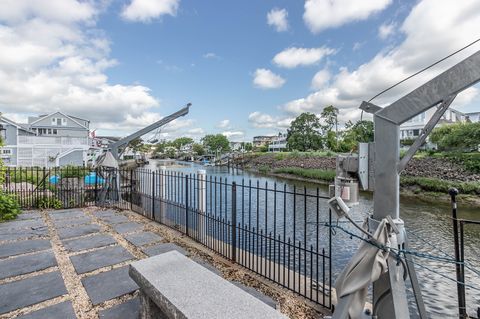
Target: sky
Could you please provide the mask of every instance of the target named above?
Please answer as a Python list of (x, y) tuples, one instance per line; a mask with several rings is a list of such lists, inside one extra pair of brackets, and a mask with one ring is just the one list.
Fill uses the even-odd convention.
[[(341, 123), (358, 120), (360, 116), (359, 105), (387, 87), (480, 37), (480, 0), (364, 0), (248, 1), (212, 0), (0, 0), (0, 112), (12, 120), (25, 123), (27, 116), (58, 111), (88, 119), (98, 135), (124, 136), (174, 112), (190, 102), (192, 106), (188, 115), (173, 122), (158, 132), (157, 137), (171, 139), (185, 135), (198, 140), (206, 134), (222, 133), (233, 141), (250, 141), (254, 135), (271, 135), (286, 131), (291, 121), (302, 112), (320, 113), (325, 106), (333, 105), (340, 109), (339, 118)], [(381, 106), (386, 106), (433, 77), (480, 49), (480, 43), (468, 49), (377, 98), (373, 102)], [(458, 96), (452, 107), (465, 112), (480, 111), (479, 88), (471, 87)]]

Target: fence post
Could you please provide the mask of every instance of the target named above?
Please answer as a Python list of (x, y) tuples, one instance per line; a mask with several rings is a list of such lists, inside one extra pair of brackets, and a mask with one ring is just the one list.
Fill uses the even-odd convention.
[(95, 170), (95, 180), (94, 197), (94, 205), (97, 206), (97, 202), (98, 186), (98, 167), (96, 167)]
[(185, 177), (185, 228), (186, 228), (185, 232), (188, 237), (189, 235), (189, 193), (189, 179), (187, 174)]
[(459, 193), (457, 189), (451, 188), (448, 192), (451, 198), (452, 212), (453, 233), (454, 239), (454, 246), (456, 265), (457, 289), (458, 301), (459, 313), (461, 318), (465, 318), (467, 314), (466, 309), (465, 295), (464, 284), (462, 281), (462, 272), (460, 264), (459, 238), (459, 234), (457, 214), (457, 206), (456, 197)]
[(206, 227), (205, 223), (206, 205), (206, 170), (197, 170), (198, 182), (198, 214), (199, 218), (198, 219), (197, 238), (201, 240), (201, 239), (206, 237), (204, 232)]
[(133, 202), (134, 198), (133, 193), (133, 169), (131, 169), (130, 172), (130, 210), (133, 211)]
[(160, 223), (165, 223), (166, 209), (166, 203), (165, 203), (167, 191), (166, 193), (166, 184), (167, 186), (166, 177), (167, 167), (165, 166), (161, 166), (160, 169), (159, 189), (160, 195)]
[(232, 191), (231, 189), (232, 195), (232, 199), (231, 197), (232, 202), (231, 206), (232, 212), (232, 221), (231, 225), (232, 229), (231, 234), (231, 258), (232, 262), (236, 262), (236, 255), (237, 237), (237, 233), (236, 229), (237, 225), (237, 219), (236, 190), (236, 182), (232, 182)]
[(152, 171), (152, 192), (151, 197), (152, 195), (151, 211), (152, 219), (155, 220), (155, 181), (155, 171)]

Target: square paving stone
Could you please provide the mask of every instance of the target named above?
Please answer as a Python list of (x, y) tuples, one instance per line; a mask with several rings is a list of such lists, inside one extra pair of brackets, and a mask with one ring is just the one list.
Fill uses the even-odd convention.
[(129, 233), (131, 232), (138, 231), (143, 229), (143, 225), (135, 222), (130, 222), (126, 223), (113, 225), (113, 227), (118, 233), (123, 234)]
[(28, 240), (10, 243), (0, 245), (0, 258), (8, 257), (9, 256), (13, 256), (21, 254), (50, 249), (51, 247), (50, 241), (45, 239), (38, 239), (36, 240)]
[(100, 228), (101, 229), (99, 225), (89, 224), (91, 225), (82, 225), (72, 228), (62, 228), (58, 230), (58, 232), (60, 239), (64, 239), (76, 237), (100, 232)]
[(108, 309), (102, 310), (99, 313), (99, 319), (127, 319), (140, 318), (140, 302), (138, 298), (133, 299)]
[(57, 228), (72, 226), (74, 226), (91, 223), (92, 219), (87, 216), (83, 216), (85, 217), (73, 218), (68, 218), (53, 220), (53, 222)]
[(15, 240), (41, 236), (46, 236), (48, 233), (48, 229), (45, 225), (45, 227), (21, 229), (14, 229), (2, 230), (0, 233), (0, 241)]
[(103, 217), (108, 217), (117, 215), (118, 213), (114, 211), (108, 210), (104, 211), (97, 211), (93, 213), (96, 216), (100, 218)]
[(163, 240), (164, 239), (160, 236), (154, 233), (150, 232), (141, 232), (139, 233), (127, 235), (126, 234), (125, 239), (131, 243), (136, 246), (142, 246), (153, 243)]
[(86, 290), (94, 306), (108, 300), (133, 292), (139, 288), (135, 282), (130, 277), (128, 273), (128, 266), (127, 266), (84, 278), (82, 279), (82, 283)]
[(115, 216), (110, 216), (100, 217), (104, 222), (110, 225), (118, 224), (128, 222), (129, 220), (126, 216), (122, 215), (113, 215)]
[(0, 285), (0, 314), (4, 314), (13, 310), (18, 309), (57, 297), (67, 293), (61, 274), (57, 271), (29, 278)]
[(66, 301), (61, 303), (44, 308), (16, 318), (17, 319), (51, 319), (55, 318), (62, 319), (75, 319), (77, 318), (74, 311), (71, 301)]
[(172, 243), (159, 243), (161, 244), (157, 244), (142, 249), (142, 251), (146, 254), (151, 257), (152, 256), (161, 254), (170, 251), (175, 250), (184, 255), (187, 255), (187, 252), (181, 247)]
[(4, 260), (0, 260), (0, 279), (4, 279), (10, 277), (26, 274), (52, 267), (57, 265), (56, 259), (52, 250), (47, 251), (25, 256), (21, 256)]
[(81, 210), (64, 210), (60, 211), (50, 212), (49, 214), (52, 219), (57, 220), (55, 219), (74, 218), (82, 217), (86, 216), (84, 212)]
[(117, 243), (117, 242), (112, 236), (105, 234), (97, 234), (92, 236), (64, 241), (63, 244), (67, 250), (75, 252), (88, 249), (102, 247), (110, 245)]
[(38, 219), (42, 218), (41, 214), (38, 212), (24, 212), (17, 216), (17, 220), (25, 220), (34, 219)]
[(11, 221), (3, 223), (0, 224), (0, 232), (2, 232), (6, 230), (18, 229), (29, 228), (35, 228), (44, 227), (46, 226), (42, 219), (30, 219), (29, 220), (25, 220)]
[(112, 247), (109, 247), (99, 250), (78, 255), (70, 257), (70, 258), (77, 273), (80, 274), (84, 273), (104, 267), (114, 265), (127, 260), (134, 259), (134, 256), (124, 248), (120, 246), (116, 246)]

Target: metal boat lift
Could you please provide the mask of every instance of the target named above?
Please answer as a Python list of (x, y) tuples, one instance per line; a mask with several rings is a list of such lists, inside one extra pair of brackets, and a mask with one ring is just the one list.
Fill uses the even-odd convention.
[[(379, 222), (383, 219), (393, 220), (397, 233), (391, 233), (393, 247), (400, 249), (406, 249), (407, 241), (404, 225), (399, 213), (400, 203), (399, 193), (400, 189), (400, 174), (418, 149), (425, 141), (430, 133), (459, 93), (480, 81), (480, 50), (388, 106), (383, 108), (368, 102), (362, 102), (360, 109), (373, 115), (375, 131), (374, 136), (374, 142), (360, 147), (359, 156), (353, 159), (357, 161), (356, 172), (364, 189), (374, 190), (374, 208), (373, 215), (369, 221), (370, 230), (374, 231)], [(380, 276), (378, 280), (373, 283), (373, 317), (381, 319), (405, 319), (410, 317), (408, 307), (405, 284), (403, 278), (404, 270), (402, 264), (387, 260), (388, 270)], [(401, 124), (435, 106), (438, 108), (421, 133), (402, 159), (400, 159), (399, 130)], [(406, 265), (411, 278), (417, 301), (418, 310), (421, 318), (427, 318), (425, 309), (412, 263), (407, 259)], [(349, 318), (348, 310), (351, 302), (347, 296), (339, 299), (333, 318)], [(358, 314), (359, 319), (363, 314)]]

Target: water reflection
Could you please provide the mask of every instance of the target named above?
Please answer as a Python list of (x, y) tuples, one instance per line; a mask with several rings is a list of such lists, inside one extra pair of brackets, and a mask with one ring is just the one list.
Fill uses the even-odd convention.
[[(282, 206), (282, 200), (268, 195), (259, 197), (258, 209), (264, 211), (258, 216), (267, 216), (266, 220), (256, 220), (257, 207), (256, 196), (250, 199), (252, 207), (243, 207), (241, 217), (245, 224), (251, 223), (269, 230), (293, 238), (308, 238), (307, 245), (317, 245), (310, 240), (316, 236), (309, 236), (316, 231), (316, 220), (326, 220), (328, 209), (326, 201), (322, 200), (319, 204), (320, 218), (311, 207), (317, 207), (313, 197), (299, 198), (295, 203), (290, 200), (285, 201), (286, 207)], [(408, 232), (411, 249), (439, 256), (454, 256), (453, 239), (449, 205), (424, 203), (418, 200), (402, 198), (400, 213)], [(289, 191), (306, 189), (307, 194), (314, 194), (318, 191), (320, 195), (327, 196), (329, 191), (327, 186), (265, 176), (243, 171), (239, 169), (229, 169), (225, 167), (206, 167), (191, 163), (151, 161), (147, 169), (157, 169), (166, 164), (169, 170), (188, 174), (196, 173), (198, 169), (205, 169), (208, 176), (227, 179), (229, 183), (234, 181), (239, 185), (248, 185), (251, 179), (254, 187), (258, 181), (260, 186), (270, 188), (277, 187)], [(456, 283), (421, 267), (416, 266), (417, 272), (428, 313), (433, 318), (450, 316), (454, 317), (458, 313), (457, 306)], [(358, 247), (359, 241), (338, 230), (332, 241), (332, 250), (333, 276), (336, 277)], [(465, 257), (473, 269), (480, 270), (480, 227), (470, 225), (465, 228)], [(466, 268), (466, 282), (475, 288), (467, 287), (467, 309), (471, 315), (480, 304), (480, 277)], [(434, 260), (415, 258), (416, 262), (430, 269), (443, 274), (451, 278), (455, 278), (455, 265)], [(355, 206), (352, 211), (353, 219), (360, 221), (374, 208), (371, 193), (361, 193), (359, 205)], [(478, 210), (463, 208), (459, 202), (459, 218), (479, 219)], [(291, 219), (284, 221), (281, 209), (292, 210), (294, 204), (297, 212), (295, 225), (291, 225)], [(409, 295), (412, 317), (416, 317), (413, 295)], [(325, 231), (319, 231), (321, 241), (326, 242)], [(341, 225), (354, 232), (354, 227), (347, 224)], [(237, 196), (243, 197), (240, 186)], [(309, 208), (304, 215), (305, 204)]]

